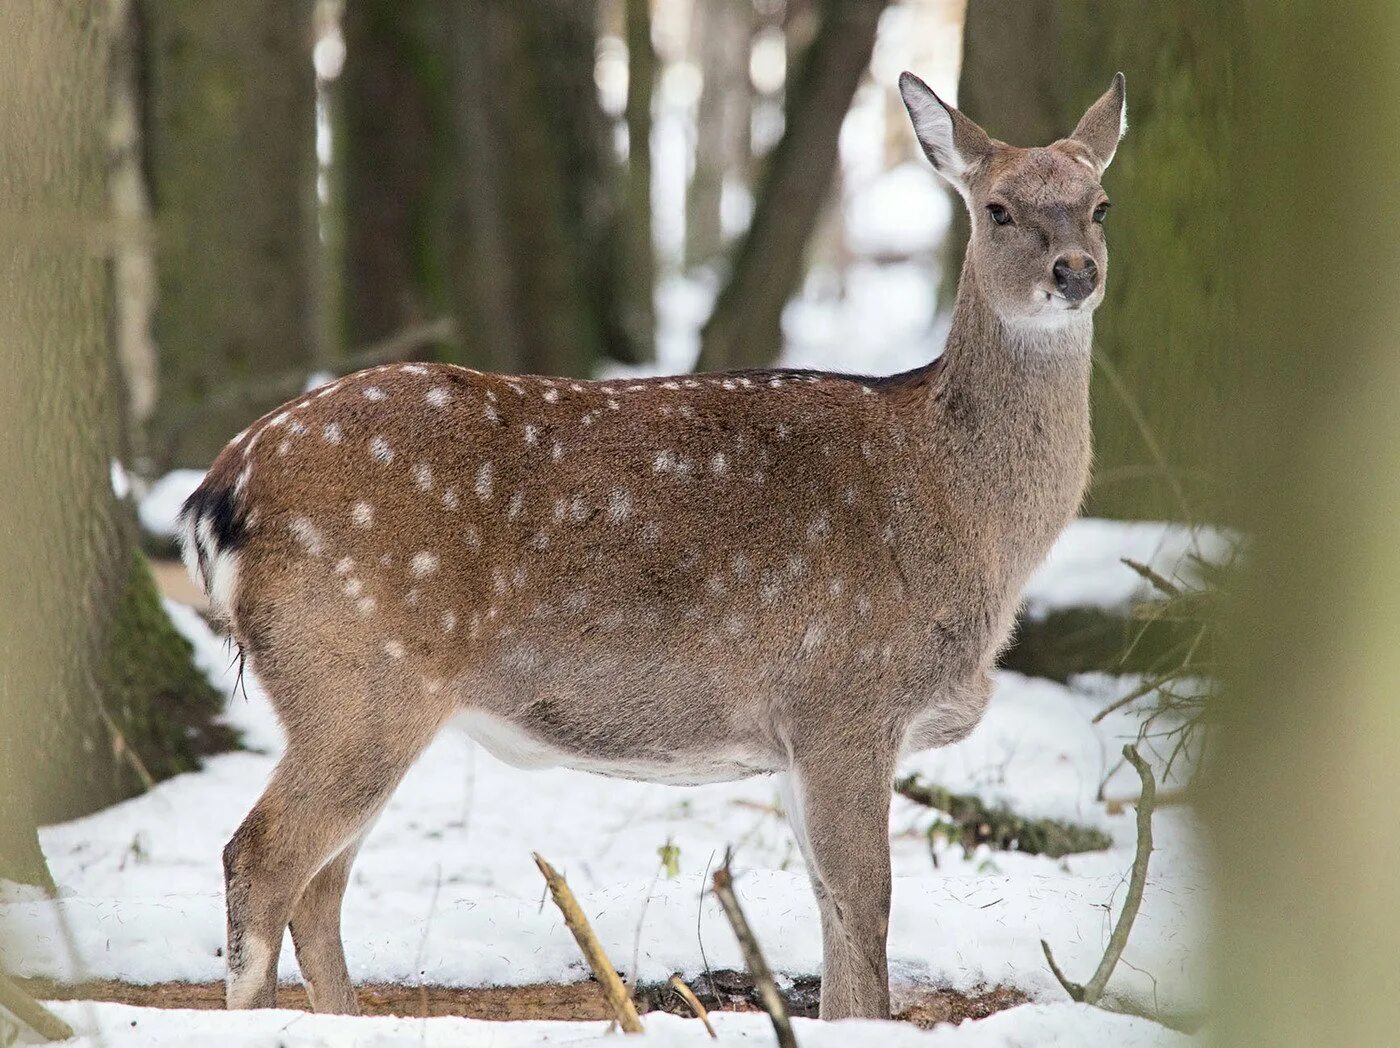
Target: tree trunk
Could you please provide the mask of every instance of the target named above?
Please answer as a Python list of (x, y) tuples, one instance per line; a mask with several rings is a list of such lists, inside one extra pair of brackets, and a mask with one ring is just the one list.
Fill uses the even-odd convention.
[(148, 167), (158, 239), (158, 300), (154, 325), (160, 368), (159, 402), (150, 429), (151, 453), (158, 467), (207, 465), (230, 436), (249, 421), (242, 411), (235, 418), (203, 407), (213, 393), (260, 376), (298, 366), (323, 366), (328, 362), (318, 340), (314, 96), (311, 38), (312, 0), (253, 0), (235, 5), (192, 0), (141, 0), (146, 32), (145, 61)]
[(628, 67), (628, 90), (625, 117), (629, 142), (625, 200), (621, 215), (625, 245), (618, 290), (626, 313), (625, 326), (636, 343), (636, 354), (648, 360), (652, 355), (656, 320), (652, 295), (656, 271), (652, 221), (652, 173), (651, 140), (653, 99), (658, 63), (652, 39), (651, 0), (624, 0)]
[[(1087, 509), (1097, 515), (1149, 518), (1209, 517), (1219, 511), (1219, 491), (1211, 485), (1221, 444), (1222, 388), (1226, 366), (1218, 334), (1227, 312), (1220, 273), (1214, 262), (1230, 233), (1217, 218), (1224, 208), (1223, 125), (1230, 96), (1230, 60), (1219, 5), (1204, 3), (1190, 16), (1150, 0), (1105, 4), (1064, 4), (1051, 0), (969, 0), (959, 104), (994, 135), (1018, 145), (1043, 145), (1070, 132), (1085, 108), (1121, 69), (1127, 75), (1130, 130), (1104, 182), (1114, 205), (1108, 231), (1112, 259), (1107, 301), (1096, 316), (1095, 353), (1106, 366), (1092, 387), (1097, 466)], [(951, 232), (949, 274), (958, 273), (967, 232), (965, 221)], [(1122, 389), (1109, 379), (1108, 368), (1122, 378)]]
[(750, 156), (750, 125), (753, 100), (748, 61), (754, 27), (754, 10), (749, 0), (695, 0), (691, 36), (697, 45), (694, 57), (702, 72), (702, 90), (697, 111), (694, 171), (687, 193), (685, 260), (687, 267), (709, 264), (720, 257), (725, 247), (721, 207), (726, 180), (746, 180)]
[(1394, 871), (1400, 867), (1400, 827), (1393, 813), (1400, 791), (1400, 718), (1396, 714), (1396, 683), (1400, 676), (1400, 554), (1395, 539), (1400, 506), (1400, 418), (1397, 414), (1400, 253), (1400, 8), (1391, 0), (1279, 5), (1254, 0), (1230, 7), (1238, 96), (1224, 196), (1229, 208), (1209, 217), (1223, 229), (1218, 256), (1204, 244), (1199, 255), (1240, 298), (1238, 326), (1229, 333), (1230, 504), (1252, 538), (1231, 634), (1239, 649), (1221, 705), (1223, 747), (1216, 752), (1207, 808), (1216, 862), (1212, 1043), (1223, 1045), (1376, 1045), (1394, 1043), (1400, 1015), (1393, 960), (1400, 930)]
[(442, 217), (450, 212), (455, 175), (452, 164), (449, 83), (440, 4), (434, 0), (348, 0), (342, 22), (347, 58), (333, 91), (337, 131), (337, 171), (343, 199), (344, 322), (346, 346), (359, 346), (378, 341), (406, 328), (449, 314), (451, 299), (444, 262), (453, 231)]
[(798, 289), (804, 272), (806, 248), (828, 197), (837, 160), (838, 134), (854, 93), (870, 61), (880, 14), (888, 0), (831, 0), (821, 5), (821, 23), (787, 95), (785, 132), (767, 161), (750, 228), (737, 248), (732, 270), (703, 331), (699, 367), (710, 369), (752, 366), (770, 362), (781, 351), (781, 317), (784, 306)]
[(0, 459), (0, 608), (0, 791), (28, 802), (0, 804), (0, 840), (12, 850), (0, 858), (0, 875), (45, 881), (33, 830), (36, 823), (75, 816), (141, 789), (143, 769), (154, 775), (192, 767), (201, 747), (228, 743), (228, 730), (208, 727), (220, 699), (191, 666), (189, 646), (173, 632), (133, 542), (133, 526), (112, 492), (111, 463), (121, 444), (124, 396), (110, 339), (112, 257), (116, 243), (133, 231), (113, 226), (105, 179), (109, 64), (114, 10), (102, 0), (55, 4), (40, 0), (20, 0), (0, 7), (0, 31), (13, 48), (12, 61), (0, 65), (0, 143), (7, 159), (0, 171), (0, 210), (12, 232), (9, 250), (0, 257), (0, 341), (9, 348), (7, 381), (0, 383), (0, 414), (8, 428), (10, 453)]

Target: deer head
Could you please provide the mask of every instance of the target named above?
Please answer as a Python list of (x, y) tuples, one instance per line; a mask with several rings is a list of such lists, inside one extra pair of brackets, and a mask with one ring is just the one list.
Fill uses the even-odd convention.
[(1119, 72), (1108, 90), (1087, 111), (1070, 136), (1041, 148), (1019, 148), (991, 138), (980, 126), (941, 99), (918, 77), (905, 71), (899, 85), (920, 145), (937, 172), (961, 194), (971, 214), (971, 235), (967, 253), (972, 275), (984, 300), (1003, 321), (1014, 327), (1051, 328), (1089, 316), (1102, 301), (1108, 261), (1103, 225), (1110, 203), (1099, 181), (1113, 157), (1126, 125), (1125, 79)]

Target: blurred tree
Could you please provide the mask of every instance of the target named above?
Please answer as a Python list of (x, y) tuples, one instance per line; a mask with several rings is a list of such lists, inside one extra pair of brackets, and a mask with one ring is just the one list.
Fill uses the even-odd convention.
[(443, 43), (439, 0), (348, 0), (341, 23), (347, 58), (333, 89), (336, 167), (343, 208), (341, 218), (343, 262), (344, 342), (358, 348), (450, 312), (447, 274), (443, 264), (452, 232), (443, 217), (451, 207), (453, 181), (446, 53)]
[[(1101, 362), (1093, 387), (1096, 470), (1087, 511), (1115, 517), (1198, 517), (1218, 513), (1218, 491), (1210, 485), (1220, 446), (1224, 344), (1221, 335), (1229, 312), (1217, 261), (1229, 232), (1219, 218), (1224, 206), (1225, 115), (1231, 99), (1231, 56), (1221, 28), (1227, 6), (1217, 1), (1194, 4), (1190, 12), (1149, 0), (1071, 5), (1050, 0), (969, 0), (959, 104), (993, 135), (1017, 145), (1043, 145), (1070, 132), (1085, 107), (1121, 69), (1128, 81), (1130, 132), (1105, 179), (1114, 208), (1108, 222), (1112, 258), (1107, 301), (1096, 317), (1095, 353)], [(950, 235), (950, 274), (958, 273), (966, 237), (965, 223)]]
[(766, 160), (749, 229), (736, 247), (731, 270), (702, 333), (699, 367), (710, 369), (759, 365), (771, 362), (781, 350), (781, 317), (784, 306), (797, 291), (803, 276), (808, 244), (829, 197), (837, 161), (840, 128), (872, 54), (879, 18), (889, 0), (818, 0), (819, 23), (786, 93), (784, 134)]
[(318, 336), (317, 293), (318, 242), (315, 215), (315, 104), (311, 38), (313, 0), (252, 0), (237, 4), (202, 3), (197, 0), (142, 0), (147, 164), (157, 232), (158, 296), (153, 330), (159, 353), (160, 398), (149, 428), (151, 454), (157, 466), (206, 466), (230, 436), (277, 399), (217, 409), (210, 396), (272, 372), (328, 365), (329, 351)]
[(113, 465), (122, 446), (124, 396), (111, 342), (111, 258), (116, 240), (133, 232), (112, 222), (105, 175), (113, 5), (104, 0), (20, 0), (0, 6), (0, 32), (10, 48), (10, 60), (0, 64), (0, 212), (10, 248), (0, 256), (0, 341), (7, 347), (8, 373), (0, 393), (8, 453), (0, 458), (0, 608), (0, 855), (0, 875), (43, 883), (47, 878), (34, 834), (34, 824), (79, 815), (137, 792), (154, 777), (192, 768), (199, 751), (230, 742), (229, 730), (211, 724), (222, 703), (191, 662), (189, 645), (173, 631), (134, 542), (134, 523), (113, 492), (121, 477)]
[(1400, 825), (1393, 813), (1400, 790), (1400, 645), (1400, 554), (1395, 539), (1400, 507), (1400, 351), (1400, 135), (1400, 7), (1391, 0), (1363, 0), (1343, 5), (1314, 0), (1285, 5), (1251, 0), (1231, 6), (1228, 36), (1238, 79), (1231, 169), (1218, 256), (1206, 256), (1241, 300), (1230, 346), (1227, 485), (1235, 517), (1249, 530), (1249, 553), (1229, 635), (1237, 646), (1206, 798), (1215, 868), (1211, 1044), (1236, 1046), (1395, 1045), (1400, 1019), (1394, 960), (1400, 929), (1394, 872), (1400, 867)]
[(685, 261), (689, 268), (718, 260), (725, 246), (721, 209), (725, 182), (730, 179), (746, 184), (751, 151), (750, 129), (753, 92), (748, 65), (756, 19), (752, 0), (695, 0), (690, 36), (695, 60), (703, 78), (696, 120), (695, 164), (687, 195)]
[[(652, 224), (652, 175), (651, 142), (653, 97), (658, 73), (658, 60), (652, 38), (651, 0), (624, 0), (625, 28), (628, 59), (628, 89), (625, 116), (628, 135), (628, 164), (623, 222), (625, 267), (621, 278), (629, 287), (654, 288), (656, 271)], [(632, 294), (627, 297), (629, 307), (638, 313), (632, 320), (639, 334), (644, 331), (647, 338), (638, 344), (649, 357), (656, 320), (651, 294)]]
[(651, 263), (636, 248), (651, 235), (629, 229), (628, 172), (617, 159), (594, 84), (597, 0), (411, 0), (348, 0), (345, 19), (346, 63), (336, 94), (344, 202), (347, 335), (352, 344), (382, 338), (435, 312), (456, 318), (461, 360), (498, 369), (587, 375), (602, 355), (633, 362), (651, 355)]

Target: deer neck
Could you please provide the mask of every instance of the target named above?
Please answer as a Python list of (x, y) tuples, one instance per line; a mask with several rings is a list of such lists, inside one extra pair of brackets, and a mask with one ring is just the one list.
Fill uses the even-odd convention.
[(929, 445), (951, 505), (962, 507), (1000, 556), (1008, 584), (1018, 587), (1078, 509), (1088, 477), (1090, 454), (1089, 399), (1092, 319), (1076, 317), (1052, 329), (1018, 328), (1002, 320), (982, 296), (969, 255), (962, 272), (940, 380), (928, 385)]

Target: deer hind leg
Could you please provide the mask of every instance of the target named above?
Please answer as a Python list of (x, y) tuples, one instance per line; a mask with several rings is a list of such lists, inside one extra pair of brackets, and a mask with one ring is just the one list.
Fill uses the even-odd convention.
[(822, 921), (823, 959), (820, 1017), (825, 1020), (851, 1017), (888, 1018), (890, 1006), (887, 951), (891, 882), (888, 819), (896, 747), (884, 739), (874, 747), (819, 746), (810, 750), (795, 748), (786, 786), (788, 813), (807, 862)]
[(353, 863), (368, 830), (367, 826), (365, 831), (324, 865), (308, 884), (292, 911), (289, 927), (313, 1012), (356, 1015), (360, 1011), (347, 968), (341, 935), (341, 906)]
[(358, 841), (434, 733), (441, 720), (386, 725), (376, 718), (327, 718), (318, 735), (306, 739), (293, 735), (268, 787), (224, 850), (228, 930), (226, 1002), (229, 1008), (270, 1007), (275, 1004), (276, 966), (284, 933), (295, 911), (300, 918), (298, 953), (313, 989), (315, 1009), (349, 1010), (355, 1008), (338, 929), (340, 899)]

